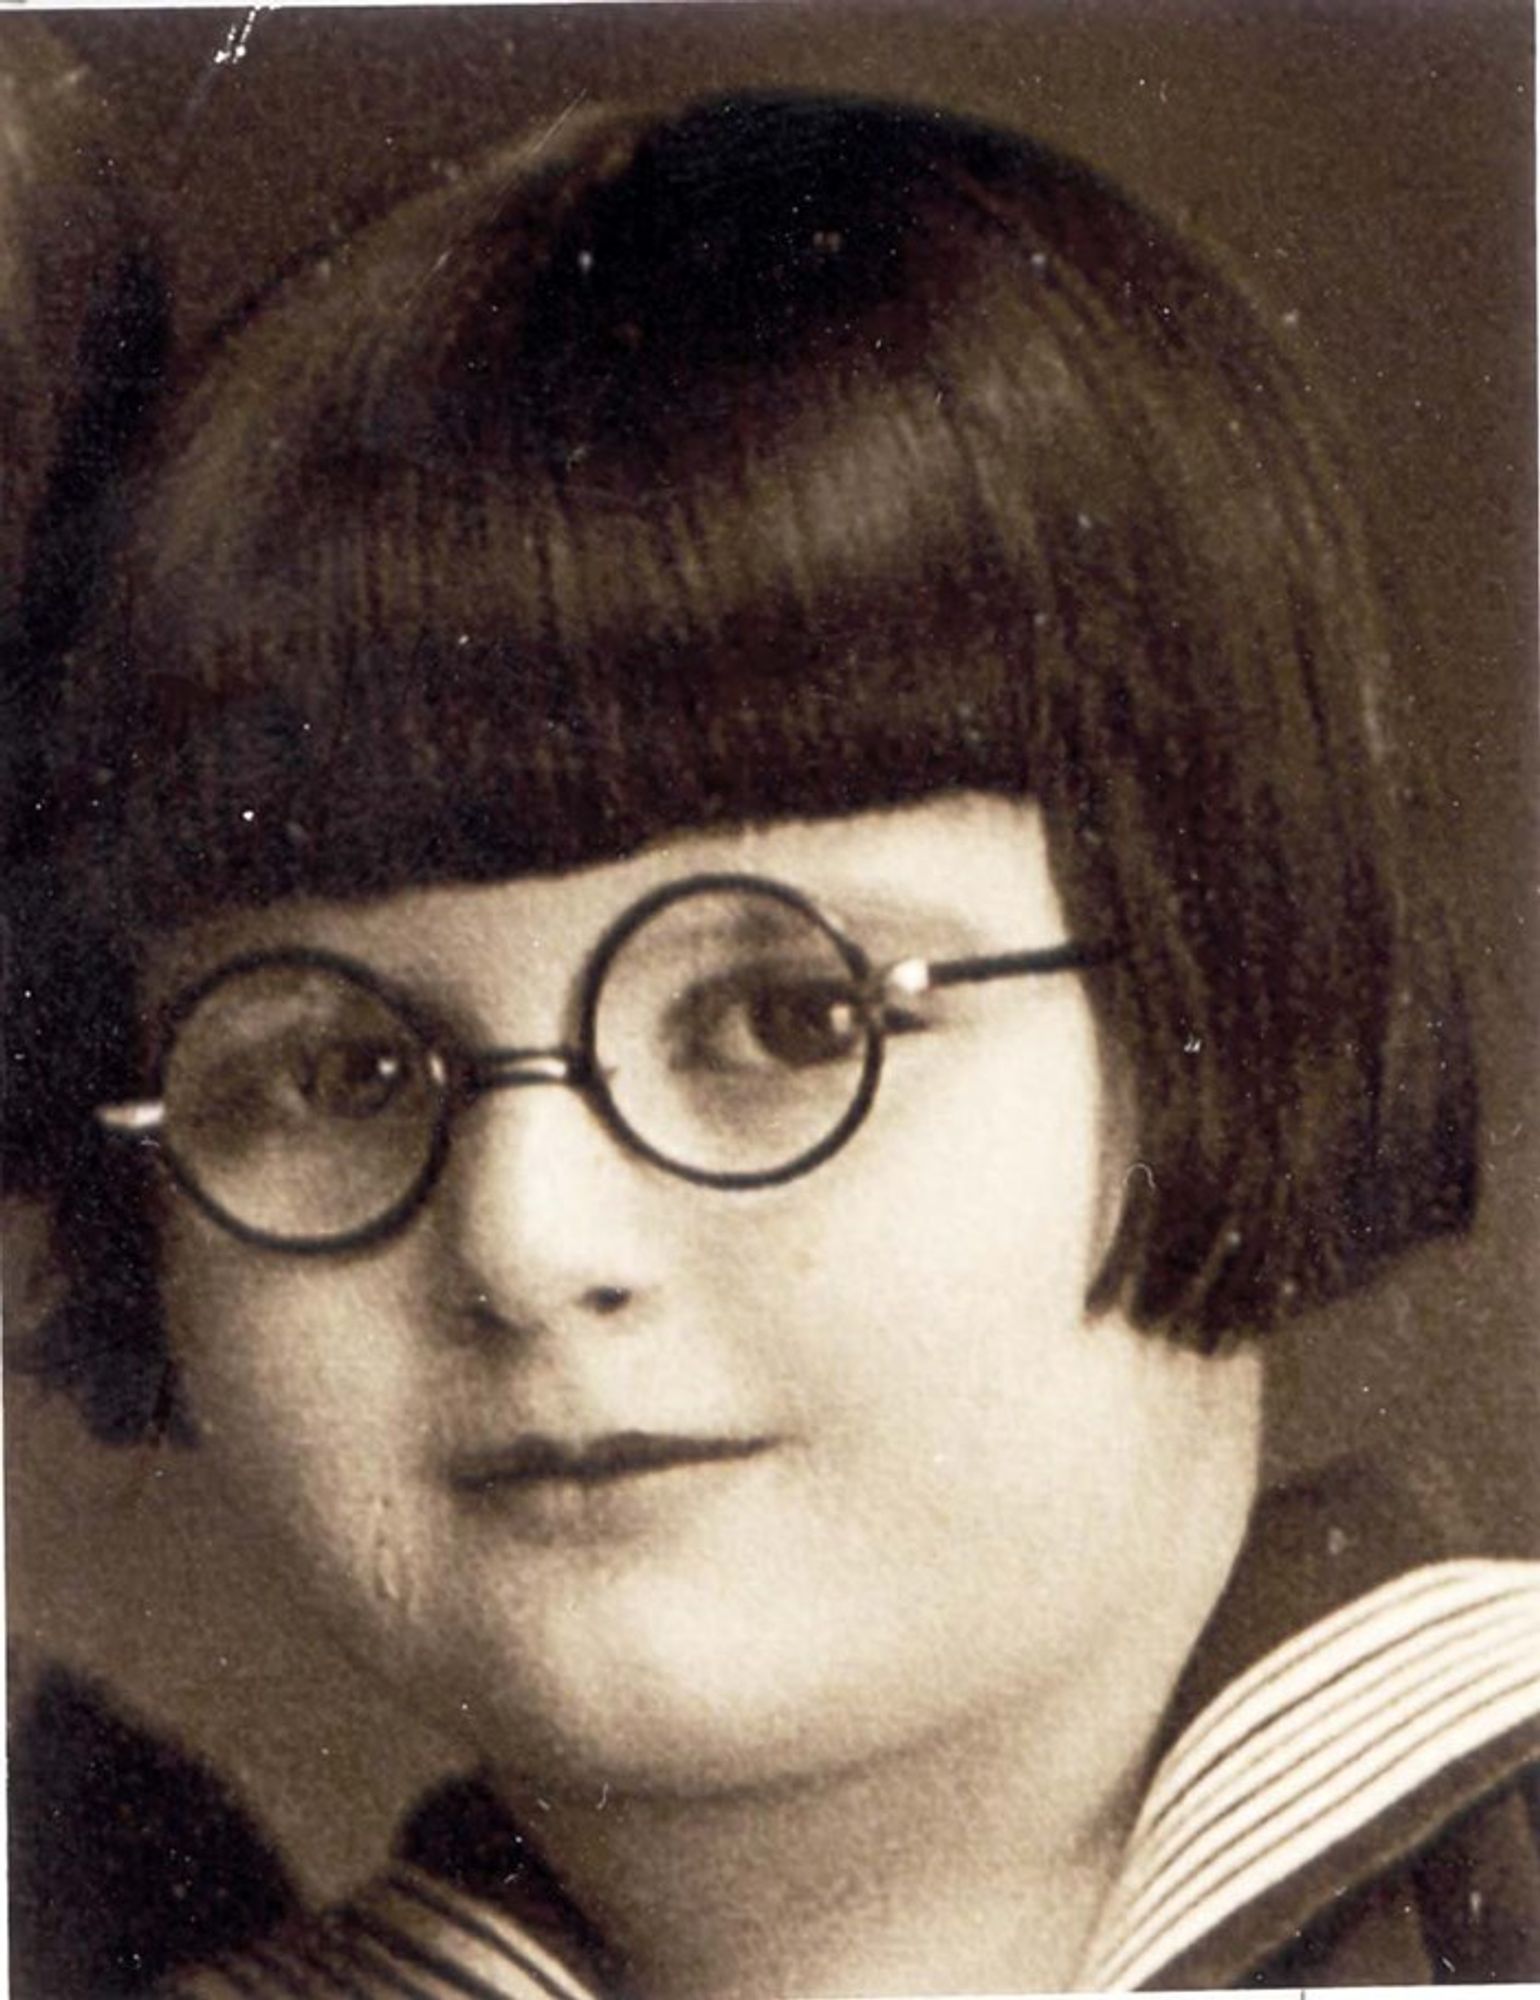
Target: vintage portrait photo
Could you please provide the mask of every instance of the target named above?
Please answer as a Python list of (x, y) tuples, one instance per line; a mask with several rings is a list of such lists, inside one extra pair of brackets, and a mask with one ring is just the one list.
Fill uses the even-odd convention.
[(1537, 1284), (1533, 17), (1513, 0), (675, 0), (561, 5), (43, 9), (0, 1), (0, 654), (5, 676), (4, 1188), (10, 1993), (28, 2000), (918, 2000), (918, 1996), (1540, 1982), (1540, 1506)]

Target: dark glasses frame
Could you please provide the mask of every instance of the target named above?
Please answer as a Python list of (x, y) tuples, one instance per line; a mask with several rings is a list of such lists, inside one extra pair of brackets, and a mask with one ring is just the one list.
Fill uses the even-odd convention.
[[(151, 1145), (173, 1182), (210, 1218), (241, 1242), (294, 1255), (342, 1254), (372, 1245), (402, 1229), (430, 1198), (444, 1170), (457, 1117), (490, 1091), (550, 1084), (576, 1089), (623, 1148), (675, 1177), (699, 1186), (732, 1192), (777, 1185), (810, 1173), (846, 1145), (871, 1110), (881, 1078), (887, 1037), (885, 1005), (939, 989), (1000, 979), (1088, 969), (1112, 957), (1109, 947), (1071, 942), (1035, 950), (934, 960), (913, 957), (880, 968), (832, 917), (805, 893), (766, 877), (728, 872), (696, 874), (658, 887), (625, 909), (600, 936), (583, 971), (578, 998), (576, 1043), (548, 1047), (469, 1049), (444, 1034), (409, 997), (365, 964), (322, 948), (296, 947), (247, 953), (225, 962), (177, 994), (164, 1016), (149, 1098), (97, 1106), (94, 1119), (107, 1134)], [(676, 902), (711, 893), (745, 893), (776, 901), (815, 925), (838, 952), (861, 999), (862, 1069), (847, 1109), (821, 1140), (776, 1168), (731, 1172), (700, 1169), (667, 1155), (630, 1124), (615, 1099), (597, 1055), (599, 1016), (607, 975), (617, 956), (639, 929)], [(436, 1089), (423, 1163), (407, 1190), (386, 1211), (352, 1230), (318, 1237), (283, 1237), (244, 1222), (205, 1190), (162, 1133), (166, 1115), (165, 1080), (178, 1029), (218, 987), (255, 969), (287, 965), (331, 971), (361, 989), (398, 1019), (422, 1048), (425, 1072)]]

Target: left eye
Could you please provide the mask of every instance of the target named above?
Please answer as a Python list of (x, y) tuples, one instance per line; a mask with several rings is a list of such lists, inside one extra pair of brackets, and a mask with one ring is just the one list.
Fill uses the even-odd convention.
[(778, 973), (741, 970), (698, 985), (674, 1002), (668, 1020), (672, 1068), (725, 1072), (784, 1069), (793, 1070), (860, 1060), (867, 1037), (867, 1023), (861, 1000), (848, 982)]

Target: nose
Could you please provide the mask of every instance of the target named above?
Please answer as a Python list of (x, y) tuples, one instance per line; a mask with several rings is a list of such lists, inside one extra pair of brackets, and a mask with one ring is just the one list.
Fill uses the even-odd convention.
[(658, 1289), (657, 1176), (622, 1148), (581, 1093), (551, 1077), (484, 1091), (457, 1119), (442, 1177), (430, 1205), (429, 1233), (440, 1258), (442, 1300), (464, 1323), (495, 1324), (526, 1335), (601, 1319), (632, 1326)]

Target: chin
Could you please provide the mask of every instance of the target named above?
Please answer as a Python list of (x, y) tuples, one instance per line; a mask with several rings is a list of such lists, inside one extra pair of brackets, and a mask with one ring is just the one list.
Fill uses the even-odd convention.
[(804, 1732), (792, 1740), (778, 1730), (701, 1729), (699, 1721), (666, 1737), (643, 1728), (632, 1727), (579, 1735), (569, 1729), (531, 1729), (527, 1717), (516, 1743), (500, 1735), (477, 1744), (478, 1759), (511, 1794), (590, 1803), (603, 1798), (701, 1803), (810, 1787), (871, 1761), (870, 1745), (852, 1743), (840, 1746), (821, 1738), (810, 1744)]
[(705, 1801), (814, 1788), (904, 1755), (973, 1719), (961, 1689), (940, 1700), (933, 1675), (873, 1675), (860, 1660), (799, 1660), (794, 1668), (761, 1652), (748, 1673), (742, 1651), (698, 1659), (675, 1674), (624, 1670), (534, 1687), (504, 1687), (464, 1703), (452, 1719), (480, 1762), (499, 1775), (510, 1793), (591, 1801), (600, 1796)]
[(804, 1780), (837, 1759), (830, 1744), (813, 1739), (785, 1713), (750, 1713), (740, 1701), (729, 1710), (683, 1688), (676, 1699), (619, 1694), (597, 1710), (572, 1695), (556, 1702), (524, 1703), (494, 1699), (463, 1709), (454, 1719), (480, 1761), (522, 1790), (589, 1797), (604, 1791), (634, 1797), (702, 1798)]

